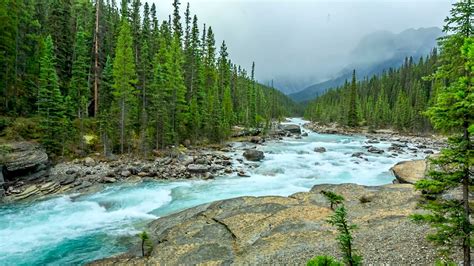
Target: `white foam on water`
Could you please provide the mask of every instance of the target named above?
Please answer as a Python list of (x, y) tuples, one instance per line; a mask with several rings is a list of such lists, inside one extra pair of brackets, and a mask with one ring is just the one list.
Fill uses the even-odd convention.
[[(0, 240), (0, 252), (4, 254), (26, 253), (34, 249), (47, 245), (53, 245), (62, 241), (67, 238), (74, 238), (98, 230), (103, 230), (110, 234), (117, 232), (123, 232), (123, 224), (134, 220), (153, 219), (158, 217), (148, 213), (171, 201), (171, 189), (164, 189), (131, 188), (127, 190), (120, 189), (118, 193), (111, 190), (88, 197), (73, 200), (68, 196), (64, 196), (18, 208), (16, 212), (0, 217)], [(120, 207), (108, 210), (100, 200), (106, 200), (112, 206), (120, 205)]]

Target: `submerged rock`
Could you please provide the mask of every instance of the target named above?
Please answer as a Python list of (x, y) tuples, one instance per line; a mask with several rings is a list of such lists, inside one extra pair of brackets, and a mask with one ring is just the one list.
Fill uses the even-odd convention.
[(252, 161), (259, 161), (263, 159), (264, 159), (264, 152), (253, 149), (249, 149), (244, 152), (243, 155), (247, 160)]
[(427, 165), (425, 160), (413, 160), (411, 161), (403, 161), (398, 163), (390, 169), (393, 173), (395, 175), (396, 179), (399, 183), (404, 183), (413, 184), (420, 180), (424, 178), (426, 173)]
[(367, 151), (371, 153), (380, 154), (384, 153), (384, 150), (371, 146), (372, 147), (369, 147)]
[(315, 149), (314, 147), (314, 152), (323, 153), (327, 151), (326, 148), (322, 147), (316, 147)]

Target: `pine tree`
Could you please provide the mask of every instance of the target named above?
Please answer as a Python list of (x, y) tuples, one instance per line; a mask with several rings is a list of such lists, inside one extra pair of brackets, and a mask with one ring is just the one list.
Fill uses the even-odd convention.
[[(432, 212), (426, 215), (415, 215), (414, 220), (428, 222), (438, 230), (428, 237), (439, 245), (443, 245), (448, 250), (457, 247), (462, 246), (464, 258), (464, 265), (471, 265), (471, 242), (473, 227), (470, 220), (471, 208), (469, 202), (470, 185), (472, 184), (472, 168), (474, 153), (471, 136), (474, 131), (474, 91), (473, 87), (474, 59), (474, 44), (472, 19), (474, 8), (474, 4), (469, 0), (465, 0), (454, 4), (450, 16), (446, 20), (445, 32), (451, 33), (440, 42), (442, 59), (450, 58), (454, 60), (441, 65), (435, 73), (434, 78), (452, 81), (438, 92), (434, 106), (430, 107), (427, 112), (435, 128), (453, 134), (448, 141), (448, 147), (442, 150), (439, 156), (431, 161), (436, 165), (429, 174), (431, 179), (422, 180), (416, 183), (416, 188), (424, 191), (427, 196), (423, 206)], [(443, 198), (442, 194), (451, 189), (462, 189), (462, 199)], [(464, 44), (459, 51), (452, 49), (461, 38)], [(460, 72), (455, 64), (461, 62), (462, 69)]]
[(99, 103), (101, 107), (99, 110), (98, 118), (99, 120), (99, 129), (101, 136), (103, 148), (103, 152), (104, 156), (109, 155), (112, 150), (111, 147), (112, 145), (113, 135), (116, 130), (114, 130), (115, 123), (117, 119), (114, 117), (112, 109), (112, 104), (114, 100), (113, 89), (114, 82), (113, 77), (113, 66), (112, 59), (107, 55), (106, 63), (101, 77), (101, 91), (99, 99)]
[(60, 87), (63, 93), (67, 93), (72, 69), (72, 59), (74, 43), (74, 36), (71, 12), (71, 6), (72, 8), (71, 0), (53, 0), (50, 9), (51, 13), (48, 20), (49, 33), (52, 37), (54, 46), (57, 63), (56, 65), (59, 79)]
[(135, 70), (135, 66), (133, 52), (133, 41), (128, 23), (125, 19), (122, 23), (117, 43), (116, 54), (113, 65), (114, 89), (113, 93), (115, 102), (120, 108), (119, 128), (120, 134), (120, 153), (124, 152), (125, 139), (130, 137), (130, 127), (132, 118), (132, 114), (136, 111), (137, 104), (136, 99), (136, 90), (134, 86), (137, 82), (137, 76)]
[(181, 22), (181, 18), (179, 8), (180, 3), (179, 0), (173, 0), (173, 6), (174, 10), (173, 11), (172, 22), (172, 26), (173, 36), (179, 40), (179, 43), (181, 47), (181, 42), (183, 34), (183, 32)]
[(54, 153), (61, 151), (61, 148), (64, 144), (62, 136), (64, 136), (64, 129), (65, 122), (63, 100), (59, 87), (58, 76), (56, 72), (53, 42), (51, 36), (49, 36), (44, 40), (43, 51), (40, 63), (39, 92), (38, 95), (38, 114), (41, 118), (40, 128), (41, 128), (43, 135), (41, 139), (42, 143), (49, 152)]
[(72, 105), (67, 107), (72, 108), (74, 116), (80, 120), (80, 132), (79, 136), (81, 145), (81, 149), (84, 149), (83, 137), (84, 135), (84, 125), (83, 119), (87, 117), (88, 109), (88, 104), (90, 92), (89, 87), (89, 72), (90, 60), (87, 47), (86, 38), (86, 34), (81, 26), (76, 34), (74, 50), (75, 57), (73, 61), (72, 72), (72, 76), (70, 86), (69, 95), (67, 96)]
[(358, 124), (358, 118), (356, 106), (357, 95), (357, 91), (356, 76), (355, 71), (354, 69), (352, 76), (351, 88), (349, 98), (348, 122), (348, 126), (352, 127), (356, 127)]

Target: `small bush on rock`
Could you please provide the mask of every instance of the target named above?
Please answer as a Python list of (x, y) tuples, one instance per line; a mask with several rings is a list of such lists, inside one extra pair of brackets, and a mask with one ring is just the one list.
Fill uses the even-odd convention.
[(325, 255), (321, 255), (323, 256), (317, 256), (313, 258), (307, 262), (307, 266), (343, 266), (343, 264), (333, 258), (333, 257)]

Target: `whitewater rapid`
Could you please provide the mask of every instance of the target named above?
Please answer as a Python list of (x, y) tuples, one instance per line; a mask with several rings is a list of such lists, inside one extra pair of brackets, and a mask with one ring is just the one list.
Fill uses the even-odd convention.
[[(366, 153), (368, 161), (350, 156), (355, 152), (365, 152), (366, 138), (359, 136), (326, 135), (307, 132), (309, 136), (302, 139), (286, 138), (281, 141), (272, 141), (256, 148), (265, 152), (265, 159), (260, 163), (241, 164), (237, 159), (242, 159), (242, 151), (238, 149), (236, 153), (230, 153), (234, 159), (234, 163), (245, 168), (250, 177), (239, 177), (234, 174), (206, 181), (200, 180), (147, 182), (136, 184), (117, 184), (97, 193), (85, 196), (75, 195), (65, 195), (39, 202), (15, 204), (0, 206), (0, 265), (54, 265), (79, 264), (125, 251), (128, 246), (138, 239), (134, 236), (145, 228), (146, 223), (159, 217), (187, 208), (212, 201), (242, 196), (253, 196), (274, 195), (287, 196), (297, 192), (307, 191), (316, 184), (329, 183), (355, 183), (365, 185), (379, 185), (391, 183), (394, 178), (388, 169), (399, 161), (424, 157), (423, 153), (408, 153), (395, 157), (390, 157), (387, 153), (379, 155)], [(385, 149), (390, 146), (390, 142), (381, 142), (372, 146)], [(314, 153), (314, 147), (326, 147), (327, 153)], [(304, 120), (292, 118), (291, 123), (304, 124)]]

